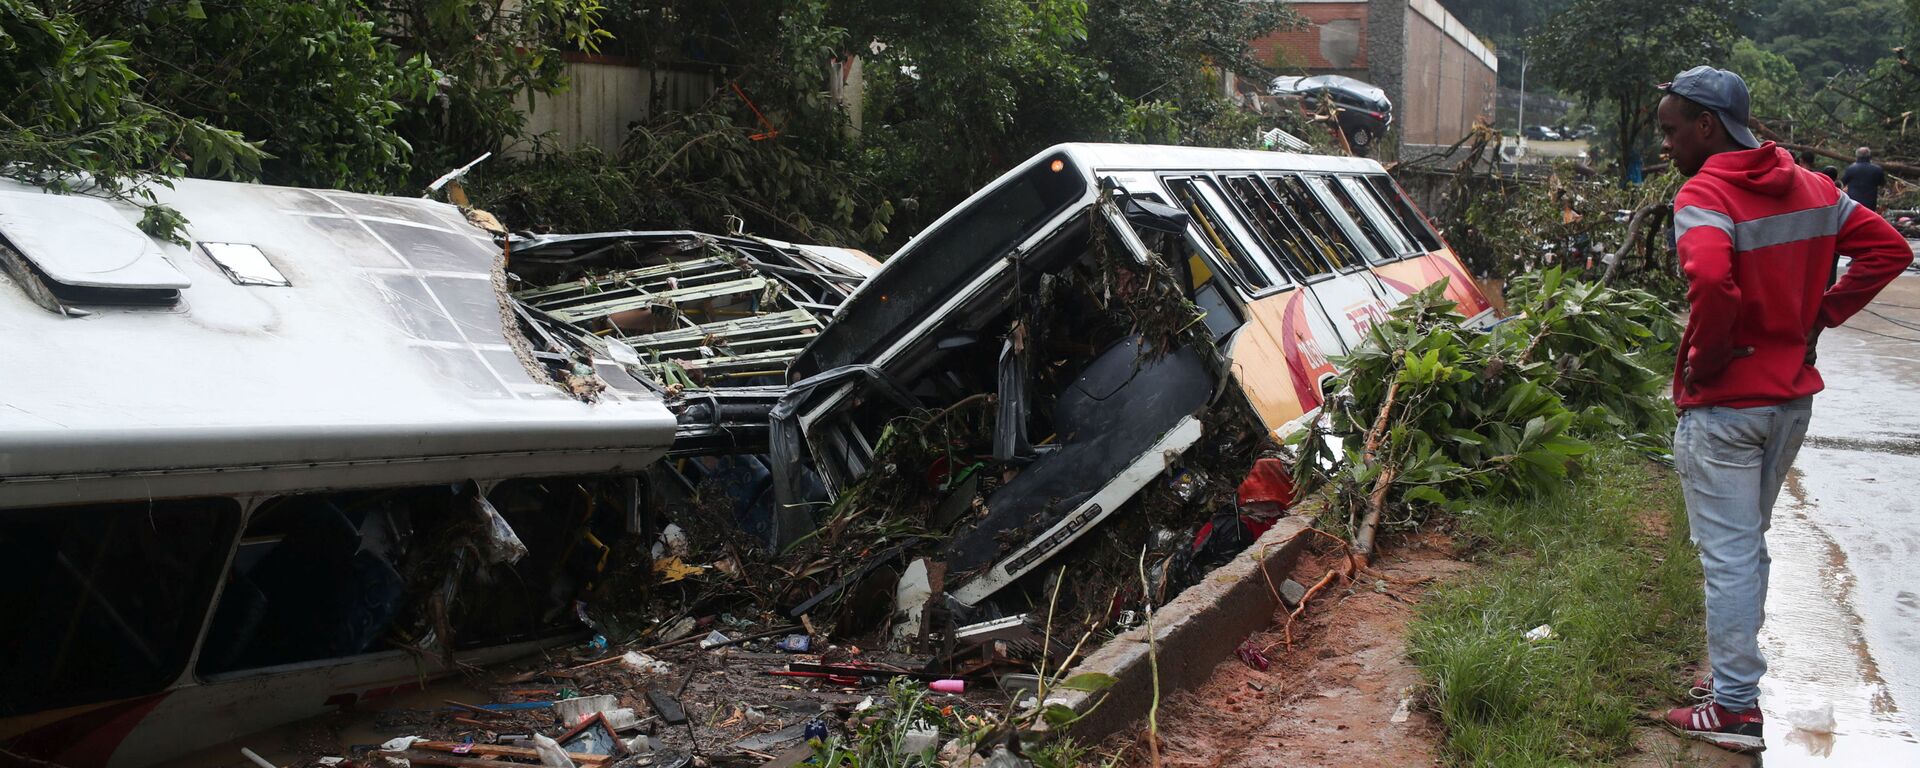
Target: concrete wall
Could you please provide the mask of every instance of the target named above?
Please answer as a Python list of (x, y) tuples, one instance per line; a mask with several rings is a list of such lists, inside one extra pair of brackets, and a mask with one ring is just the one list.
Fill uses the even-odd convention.
[(1301, 67), (1314, 74), (1342, 74), (1362, 79), (1367, 79), (1369, 57), (1368, 32), (1369, 3), (1359, 0), (1307, 0), (1290, 3), (1291, 7), (1311, 23), (1302, 29), (1280, 31), (1251, 43), (1256, 60), (1285, 72), (1297, 74)]
[(1450, 144), (1468, 132), (1478, 117), (1493, 115), (1498, 61), (1476, 36), (1434, 0), (1296, 0), (1291, 6), (1311, 22), (1307, 28), (1277, 33), (1253, 42), (1254, 53), (1270, 64), (1280, 60), (1314, 74), (1344, 74), (1381, 86), (1395, 106), (1396, 130), (1387, 156), (1396, 156), (1399, 144)]
[(1497, 59), (1469, 30), (1434, 0), (1408, 0), (1404, 12), (1404, 55), (1401, 88), (1405, 107), (1398, 111), (1401, 144), (1451, 144), (1470, 131), (1477, 120), (1492, 121), (1497, 90)]
[[(566, 61), (570, 86), (563, 92), (536, 98), (530, 105), (523, 94), (517, 102), (527, 113), (527, 128), (530, 134), (543, 136), (548, 146), (571, 149), (590, 144), (610, 153), (618, 151), (632, 124), (660, 111), (689, 110), (707, 101), (721, 84), (705, 72), (650, 69), (621, 57), (569, 54)], [(507, 149), (507, 154), (525, 154), (533, 148), (527, 141)]]

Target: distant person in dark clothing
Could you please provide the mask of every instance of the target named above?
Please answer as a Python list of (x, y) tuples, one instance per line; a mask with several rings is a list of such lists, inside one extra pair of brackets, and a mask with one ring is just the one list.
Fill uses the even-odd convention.
[(1797, 155), (1798, 166), (1811, 170), (1815, 169), (1815, 154), (1809, 150), (1801, 150)]
[(1820, 168), (1819, 172), (1825, 175), (1835, 183), (1837, 188), (1839, 185), (1840, 170), (1835, 166), (1831, 165), (1827, 165)]
[(1856, 152), (1856, 161), (1839, 176), (1840, 184), (1846, 188), (1848, 196), (1871, 211), (1878, 212), (1878, 193), (1885, 180), (1885, 174), (1881, 166), (1871, 162), (1871, 150), (1867, 147), (1859, 147)]

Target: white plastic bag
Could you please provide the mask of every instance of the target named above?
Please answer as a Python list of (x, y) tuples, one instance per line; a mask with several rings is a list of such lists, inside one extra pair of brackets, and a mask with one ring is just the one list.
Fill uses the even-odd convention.
[(666, 662), (645, 654), (633, 651), (628, 651), (622, 657), (621, 665), (634, 672), (663, 675), (671, 672), (671, 665)]
[(541, 764), (547, 768), (577, 768), (573, 762), (555, 740), (542, 734), (535, 733), (532, 739), (536, 753), (541, 758)]
[(381, 744), (380, 751), (404, 751), (410, 749), (413, 743), (426, 740), (418, 736), (405, 736), (395, 738)]
[(476, 506), (487, 519), (488, 536), (484, 553), (488, 563), (492, 565), (515, 563), (528, 554), (527, 548), (504, 518), (483, 495), (475, 494)]

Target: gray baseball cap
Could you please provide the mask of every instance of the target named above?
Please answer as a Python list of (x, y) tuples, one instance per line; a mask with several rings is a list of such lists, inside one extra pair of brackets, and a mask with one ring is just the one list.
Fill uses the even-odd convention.
[(1683, 97), (1712, 111), (1719, 119), (1731, 139), (1744, 147), (1755, 148), (1761, 146), (1748, 127), (1750, 96), (1745, 82), (1739, 75), (1729, 71), (1701, 65), (1682, 72), (1671, 82), (1657, 86), (1661, 91)]

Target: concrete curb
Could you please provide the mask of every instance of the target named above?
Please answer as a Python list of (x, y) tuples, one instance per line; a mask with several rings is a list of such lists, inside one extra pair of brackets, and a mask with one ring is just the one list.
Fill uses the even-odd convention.
[[(1192, 688), (1207, 680), (1218, 663), (1228, 657), (1247, 636), (1270, 627), (1278, 605), (1276, 593), (1307, 544), (1305, 518), (1284, 517), (1231, 562), (1218, 568), (1156, 612), (1153, 623), (1155, 648), (1158, 657), (1160, 698), (1163, 703), (1175, 693)], [(1067, 729), (1081, 743), (1098, 742), (1145, 716), (1152, 705), (1153, 673), (1145, 625), (1119, 635), (1090, 654), (1065, 677), (1094, 672), (1112, 676), (1117, 682), (1104, 692), (1061, 691), (1049, 694), (1048, 703), (1065, 705), (1084, 716)]]

